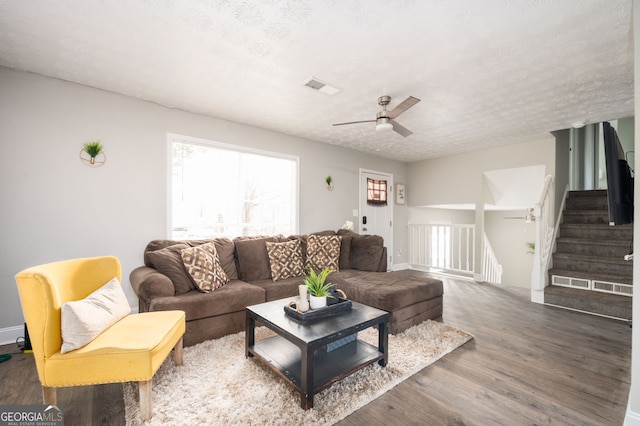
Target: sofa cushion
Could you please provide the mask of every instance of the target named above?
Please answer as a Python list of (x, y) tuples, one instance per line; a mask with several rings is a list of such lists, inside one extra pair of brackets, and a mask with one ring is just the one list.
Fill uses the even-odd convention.
[(266, 242), (280, 242), (285, 240), (284, 237), (276, 236), (274, 237), (241, 237), (234, 239), (236, 260), (239, 279), (246, 281), (253, 281), (272, 278), (271, 273), (269, 258), (266, 247)]
[(378, 271), (383, 254), (384, 245), (382, 237), (377, 235), (356, 235), (352, 236), (350, 249), (349, 260), (350, 266), (351, 268), (363, 271)]
[(226, 274), (229, 279), (238, 279), (235, 261), (235, 248), (232, 240), (225, 237), (220, 237), (214, 239), (192, 240), (175, 240), (163, 239), (153, 240), (145, 247), (144, 260), (145, 266), (151, 267), (155, 267), (154, 263), (147, 253), (165, 248), (177, 244), (184, 244), (192, 247), (214, 241), (220, 262)]
[(184, 262), (185, 268), (196, 288), (203, 292), (209, 292), (221, 287), (228, 282), (228, 278), (221, 265), (218, 256), (214, 243), (208, 243), (188, 248), (181, 250), (181, 256)]
[(339, 259), (339, 269), (342, 270), (351, 268), (349, 259), (350, 255), (350, 248), (352, 239), (352, 235), (342, 235), (341, 238), (340, 254)]
[(186, 320), (189, 321), (236, 312), (244, 312), (246, 306), (265, 302), (265, 293), (263, 289), (257, 286), (238, 280), (232, 280), (220, 288), (211, 293), (203, 293), (195, 289), (189, 292), (179, 296), (155, 298), (151, 300), (150, 307), (150, 311), (183, 310), (186, 314)]
[(311, 267), (317, 271), (321, 271), (327, 267), (335, 272), (339, 271), (339, 266), (341, 239), (342, 237), (335, 235), (320, 235), (310, 234), (307, 239), (307, 267)]
[(183, 249), (189, 248), (188, 244), (179, 243), (157, 250), (145, 252), (145, 263), (148, 263), (158, 271), (170, 278), (174, 285), (176, 295), (183, 294), (191, 290), (195, 289), (195, 285), (189, 277), (180, 254)]
[(252, 282), (251, 284), (264, 290), (265, 294), (265, 299), (267, 302), (279, 299), (299, 296), (299, 291), (298, 286), (303, 284), (302, 277), (293, 277), (291, 278), (284, 279), (275, 284), (270, 280), (260, 280)]
[(304, 274), (304, 266), (302, 258), (301, 244), (299, 240), (293, 240), (284, 242), (266, 242), (266, 246), (270, 263), (270, 270), (273, 281), (276, 281), (292, 277), (298, 277)]

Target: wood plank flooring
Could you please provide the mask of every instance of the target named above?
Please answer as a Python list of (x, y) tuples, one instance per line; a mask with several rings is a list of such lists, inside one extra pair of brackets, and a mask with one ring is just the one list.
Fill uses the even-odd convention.
[[(528, 290), (505, 286), (498, 286), (442, 277), (445, 287), (443, 322), (459, 327), (473, 334), (475, 339), (423, 370), (374, 401), (342, 420), (338, 425), (523, 425), (546, 424), (569, 425), (623, 425), (630, 383), (631, 330), (626, 323), (530, 303)], [(64, 407), (65, 419), (69, 425), (124, 425), (124, 408), (121, 384), (58, 389), (58, 401)], [(0, 404), (41, 404), (41, 390), (31, 354), (15, 354), (11, 360), (0, 364)], [(15, 345), (0, 346), (0, 353), (17, 352)]]

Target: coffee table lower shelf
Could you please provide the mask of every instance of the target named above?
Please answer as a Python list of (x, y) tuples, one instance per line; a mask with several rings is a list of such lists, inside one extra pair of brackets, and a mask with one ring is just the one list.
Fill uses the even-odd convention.
[[(315, 394), (329, 387), (334, 383), (367, 366), (384, 359), (384, 354), (376, 347), (360, 340), (356, 340), (330, 352), (320, 349), (315, 350), (313, 358), (313, 385), (311, 395)], [(298, 392), (303, 393), (301, 369), (301, 349), (280, 335), (257, 341), (247, 349), (249, 353), (259, 358), (269, 367), (288, 381)]]

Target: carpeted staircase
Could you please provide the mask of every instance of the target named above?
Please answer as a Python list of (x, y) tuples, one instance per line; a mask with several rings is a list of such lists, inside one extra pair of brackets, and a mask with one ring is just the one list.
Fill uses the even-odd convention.
[(557, 306), (626, 320), (632, 317), (632, 297), (613, 293), (631, 294), (633, 268), (632, 261), (624, 260), (624, 256), (630, 253), (633, 233), (632, 225), (609, 226), (608, 221), (607, 190), (593, 190), (591, 191), (571, 191), (567, 197), (565, 209), (556, 244), (556, 251), (553, 255), (553, 268), (549, 270), (549, 285), (545, 290), (545, 304)]

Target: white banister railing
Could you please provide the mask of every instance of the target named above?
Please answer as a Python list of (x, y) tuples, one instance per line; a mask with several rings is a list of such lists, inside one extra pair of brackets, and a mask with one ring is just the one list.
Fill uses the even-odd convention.
[[(475, 274), (475, 226), (467, 224), (409, 224), (409, 262), (413, 267), (435, 269), (458, 273)], [(502, 266), (501, 268), (485, 235), (483, 241), (482, 274), (488, 282), (501, 283)]]
[(496, 256), (486, 235), (486, 233), (483, 237), (484, 240), (483, 255), (482, 274), (486, 282), (501, 284), (502, 276), (502, 265), (498, 261)]
[(532, 295), (532, 301), (539, 303), (544, 303), (544, 289), (548, 284), (548, 279), (547, 274), (553, 247), (555, 230), (553, 203), (554, 205), (554, 177), (549, 175), (545, 178), (545, 182), (539, 202), (534, 206), (534, 212), (536, 219), (535, 249), (533, 262), (531, 287)]

